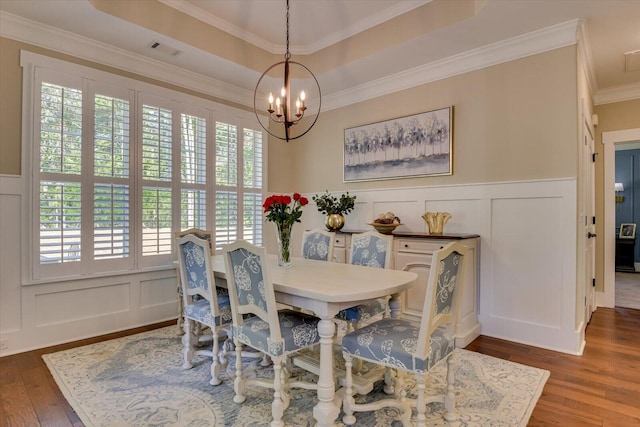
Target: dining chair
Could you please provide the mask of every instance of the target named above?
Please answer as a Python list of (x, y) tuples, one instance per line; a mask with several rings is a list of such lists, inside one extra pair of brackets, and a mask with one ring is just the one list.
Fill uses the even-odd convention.
[[(393, 241), (393, 237), (379, 233), (376, 231), (370, 231), (362, 233), (353, 234), (351, 238), (351, 244), (349, 258), (349, 262), (353, 265), (357, 265), (366, 266), (374, 268), (391, 268), (391, 261)], [(354, 329), (359, 328), (362, 322), (368, 320), (377, 315), (386, 314), (388, 310), (388, 301), (389, 297), (375, 299), (347, 309), (341, 310), (336, 317), (339, 319), (347, 321), (349, 326)]]
[[(426, 404), (433, 402), (444, 402), (445, 412), (444, 417), (448, 422), (457, 419), (455, 408), (454, 379), (454, 362), (455, 334), (459, 302), (463, 280), (463, 261), (466, 254), (466, 248), (458, 242), (453, 242), (433, 254), (427, 286), (422, 318), (420, 324), (397, 318), (384, 318), (345, 335), (342, 340), (343, 356), (345, 360), (345, 392), (343, 400), (344, 424), (351, 425), (355, 423), (354, 412), (377, 410), (384, 407), (393, 407), (401, 411), (400, 418), (404, 426), (411, 426), (412, 406), (417, 408), (417, 426), (426, 426)], [(393, 397), (363, 404), (356, 404), (353, 395), (353, 375), (351, 371), (353, 358), (361, 359), (396, 370), (396, 376), (390, 375), (394, 382)], [(425, 382), (427, 374), (439, 363), (446, 360), (446, 394), (425, 397)], [(403, 388), (403, 374), (397, 370), (414, 374), (417, 384), (417, 399), (408, 399)]]
[(236, 358), (236, 377), (234, 383), (234, 402), (241, 403), (247, 400), (244, 391), (247, 386), (257, 386), (273, 388), (272, 418), (271, 427), (283, 426), (282, 417), (290, 402), (289, 387), (301, 387), (307, 389), (317, 389), (317, 384), (288, 379), (289, 369), (283, 369), (290, 355), (311, 347), (320, 341), (317, 327), (319, 319), (312, 315), (287, 309), (277, 310), (274, 289), (270, 277), (265, 249), (241, 240), (232, 244), (223, 246), (224, 259), (232, 313), (232, 333), (237, 352), (242, 350), (242, 346), (246, 345), (265, 353), (272, 357), (274, 376), (272, 383), (257, 379), (248, 380), (242, 377), (242, 361)]
[[(225, 363), (225, 355), (219, 351), (219, 340), (221, 336), (229, 336), (232, 318), (229, 296), (223, 293), (217, 294), (213, 274), (213, 270), (209, 242), (192, 234), (188, 234), (176, 239), (176, 243), (182, 293), (184, 327), (183, 345), (184, 369), (193, 368), (192, 359), (194, 355), (206, 355), (212, 358), (210, 384), (217, 385), (222, 382), (219, 376), (221, 363)], [(200, 328), (195, 328), (196, 323), (211, 328), (213, 342), (211, 350), (195, 347), (200, 341)]]
[[(179, 238), (188, 235), (193, 235), (199, 238), (207, 241), (209, 250), (211, 256), (215, 256), (215, 240), (213, 232), (211, 230), (207, 230), (196, 228), (191, 228), (180, 231), (174, 233), (174, 241)], [(183, 325), (184, 319), (182, 295), (182, 287), (180, 283), (180, 268), (178, 263), (177, 268), (177, 277), (178, 282), (177, 291), (179, 295), (179, 312), (177, 324), (180, 333), (183, 331)], [(216, 293), (219, 295), (226, 295), (228, 291), (224, 288), (216, 287)], [(199, 335), (203, 332), (199, 330), (201, 326), (198, 322), (195, 329), (196, 334)], [(178, 249), (174, 248), (176, 254)], [(206, 341), (206, 335), (204, 338)]]
[(335, 240), (335, 232), (330, 232), (323, 229), (314, 229), (312, 230), (304, 230), (302, 238), (302, 248), (301, 253), (304, 258), (325, 261), (333, 261), (333, 255)]

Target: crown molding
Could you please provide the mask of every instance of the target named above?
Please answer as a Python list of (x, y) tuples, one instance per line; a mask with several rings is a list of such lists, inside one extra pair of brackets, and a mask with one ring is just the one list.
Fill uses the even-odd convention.
[(49, 26), (8, 13), (0, 10), (0, 36), (58, 52), (100, 64), (154, 79), (247, 106), (252, 106), (253, 91), (234, 86), (226, 82), (215, 79), (193, 72), (119, 48), (73, 33)]
[(600, 105), (640, 99), (640, 83), (632, 83), (634, 84), (623, 85), (598, 91), (594, 98), (594, 105)]
[(271, 53), (280, 53), (284, 52), (284, 46), (271, 43), (267, 41), (263, 38), (245, 29), (232, 24), (184, 0), (157, 0), (160, 2), (172, 8), (214, 27), (267, 51)]
[[(290, 50), (298, 55), (308, 55), (344, 40), (366, 30), (433, 1), (434, 0), (422, 0), (411, 2), (404, 1), (395, 3), (395, 5), (365, 19), (352, 24), (343, 31), (330, 34), (307, 45), (291, 45)], [(181, 12), (265, 50), (272, 54), (282, 54), (286, 49), (285, 44), (274, 44), (255, 34), (220, 18), (184, 0), (157, 0), (160, 2)]]
[[(130, 52), (101, 42), (0, 11), (0, 36), (15, 40), (162, 81), (249, 107), (253, 107), (253, 91)], [(327, 111), (446, 78), (521, 58), (575, 44), (580, 20), (574, 20), (522, 35), (404, 71), (372, 81), (323, 97), (322, 111)], [(596, 95), (597, 104), (640, 98), (640, 89), (634, 85), (600, 92)]]
[(323, 97), (323, 110), (327, 111), (399, 91), (510, 61), (545, 52), (572, 45), (577, 43), (577, 29), (581, 21), (577, 19), (518, 36), (423, 65), (353, 87), (337, 93)]

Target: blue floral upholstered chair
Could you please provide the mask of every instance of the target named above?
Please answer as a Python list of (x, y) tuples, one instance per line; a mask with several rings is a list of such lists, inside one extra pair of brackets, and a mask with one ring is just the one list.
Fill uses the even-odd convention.
[[(376, 268), (391, 268), (391, 260), (393, 240), (392, 236), (384, 235), (375, 231), (371, 231), (358, 234), (353, 234), (351, 238), (351, 246), (349, 260), (352, 265), (358, 265)], [(346, 320), (353, 329), (357, 329), (361, 323), (377, 315), (387, 313), (387, 302), (389, 298), (380, 298), (340, 311), (336, 317), (342, 320)]]
[[(219, 338), (228, 334), (224, 327), (230, 329), (232, 319), (229, 296), (224, 292), (217, 294), (213, 279), (213, 270), (210, 251), (210, 244), (207, 240), (198, 238), (191, 233), (176, 239), (182, 296), (184, 322), (183, 351), (184, 359), (183, 368), (188, 369), (192, 368), (192, 357), (197, 354), (202, 354), (212, 357), (211, 374), (210, 384), (217, 385), (221, 383), (219, 376), (221, 362), (225, 363), (224, 355), (219, 352)], [(213, 345), (211, 350), (201, 349), (196, 349), (196, 345), (199, 341), (199, 329), (195, 328), (196, 323), (209, 327), (212, 331)]]
[(236, 376), (234, 384), (234, 402), (241, 403), (247, 399), (244, 393), (245, 387), (250, 386), (271, 387), (274, 391), (274, 399), (272, 405), (272, 427), (284, 425), (282, 417), (290, 402), (289, 387), (303, 387), (307, 389), (318, 389), (316, 384), (298, 381), (294, 382), (287, 379), (288, 369), (282, 369), (289, 355), (313, 346), (320, 341), (317, 327), (319, 319), (311, 315), (286, 309), (277, 310), (273, 285), (270, 279), (265, 248), (256, 246), (246, 241), (238, 241), (232, 244), (223, 246), (224, 259), (232, 313), (233, 325), (232, 331), (237, 351), (241, 351), (244, 344), (269, 355), (273, 362), (274, 375), (273, 384), (269, 384), (262, 380), (245, 380), (242, 376), (242, 363), (240, 358), (236, 358)]
[[(453, 357), (455, 345), (455, 330), (462, 284), (463, 264), (466, 248), (457, 242), (453, 242), (433, 254), (430, 272), (427, 284), (422, 321), (418, 324), (405, 320), (393, 318), (384, 318), (361, 328), (344, 336), (342, 342), (346, 373), (345, 384), (345, 394), (343, 400), (344, 424), (351, 425), (355, 423), (354, 412), (375, 410), (385, 407), (394, 407), (401, 411), (401, 419), (404, 426), (411, 426), (411, 407), (417, 407), (417, 426), (426, 426), (426, 404), (433, 402), (443, 402), (445, 409), (444, 419), (448, 421), (457, 419), (455, 408)], [(397, 373), (394, 379), (394, 397), (364, 404), (356, 404), (353, 395), (353, 375), (351, 371), (353, 358), (361, 359), (391, 368), (414, 374), (417, 384), (417, 399), (408, 399), (403, 388), (402, 373)], [(425, 381), (427, 373), (438, 363), (447, 360), (447, 385), (446, 394), (442, 395), (425, 397)]]
[[(215, 255), (213, 231), (194, 228), (190, 228), (185, 230), (179, 231), (174, 233), (174, 242), (179, 238), (190, 234), (202, 239), (207, 240), (211, 256)], [(178, 284), (177, 291), (179, 295), (179, 314), (177, 324), (179, 331), (183, 331), (184, 315), (184, 308), (182, 288), (180, 281), (180, 277), (181, 277), (179, 264), (178, 262), (177, 273)], [(226, 293), (226, 289), (217, 289), (218, 293)], [(177, 247), (174, 247), (175, 253), (177, 253)], [(197, 324), (196, 330), (197, 330), (200, 324)]]
[(302, 239), (302, 256), (307, 259), (311, 259), (325, 261), (332, 261), (335, 242), (335, 233), (321, 229), (305, 230)]

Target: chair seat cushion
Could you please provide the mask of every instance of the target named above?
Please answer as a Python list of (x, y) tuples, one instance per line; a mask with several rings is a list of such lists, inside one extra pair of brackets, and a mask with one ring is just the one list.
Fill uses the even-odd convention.
[(233, 325), (233, 334), (243, 343), (272, 356), (279, 356), (286, 355), (319, 342), (319, 336), (317, 328), (319, 318), (305, 313), (288, 310), (282, 310), (278, 312), (282, 338), (282, 342), (275, 342), (271, 340), (268, 323), (256, 316), (245, 321), (243, 325), (237, 326)]
[(211, 327), (219, 326), (223, 324), (231, 323), (232, 317), (229, 296), (227, 295), (217, 295), (220, 316), (212, 316), (211, 310), (211, 306), (208, 300), (203, 298), (197, 300), (192, 304), (185, 304), (184, 311), (184, 316), (189, 319), (194, 320)]
[(429, 370), (438, 362), (443, 359), (454, 350), (454, 338), (447, 334), (445, 327), (436, 329), (430, 338), (430, 350), (426, 359), (415, 356), (420, 325), (406, 320), (390, 318), (384, 318), (345, 335), (342, 340), (343, 352), (363, 359), (412, 372), (424, 372)]
[(375, 316), (386, 312), (387, 302), (387, 298), (378, 298), (359, 305), (357, 306), (342, 310), (336, 315), (336, 318), (347, 321), (354, 322), (358, 322), (365, 321)]

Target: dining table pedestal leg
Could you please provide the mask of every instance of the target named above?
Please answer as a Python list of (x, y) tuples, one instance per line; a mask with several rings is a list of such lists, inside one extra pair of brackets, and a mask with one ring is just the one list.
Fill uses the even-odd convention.
[(396, 293), (391, 295), (389, 302), (390, 317), (394, 318), (398, 318), (400, 314), (402, 305), (401, 302), (400, 297), (400, 293)]
[(331, 426), (335, 426), (335, 420), (339, 417), (340, 407), (339, 402), (335, 402), (335, 387), (334, 372), (333, 345), (336, 328), (333, 318), (321, 319), (318, 324), (318, 331), (320, 338), (320, 372), (317, 387), (318, 403), (313, 410), (313, 415), (319, 427)]

